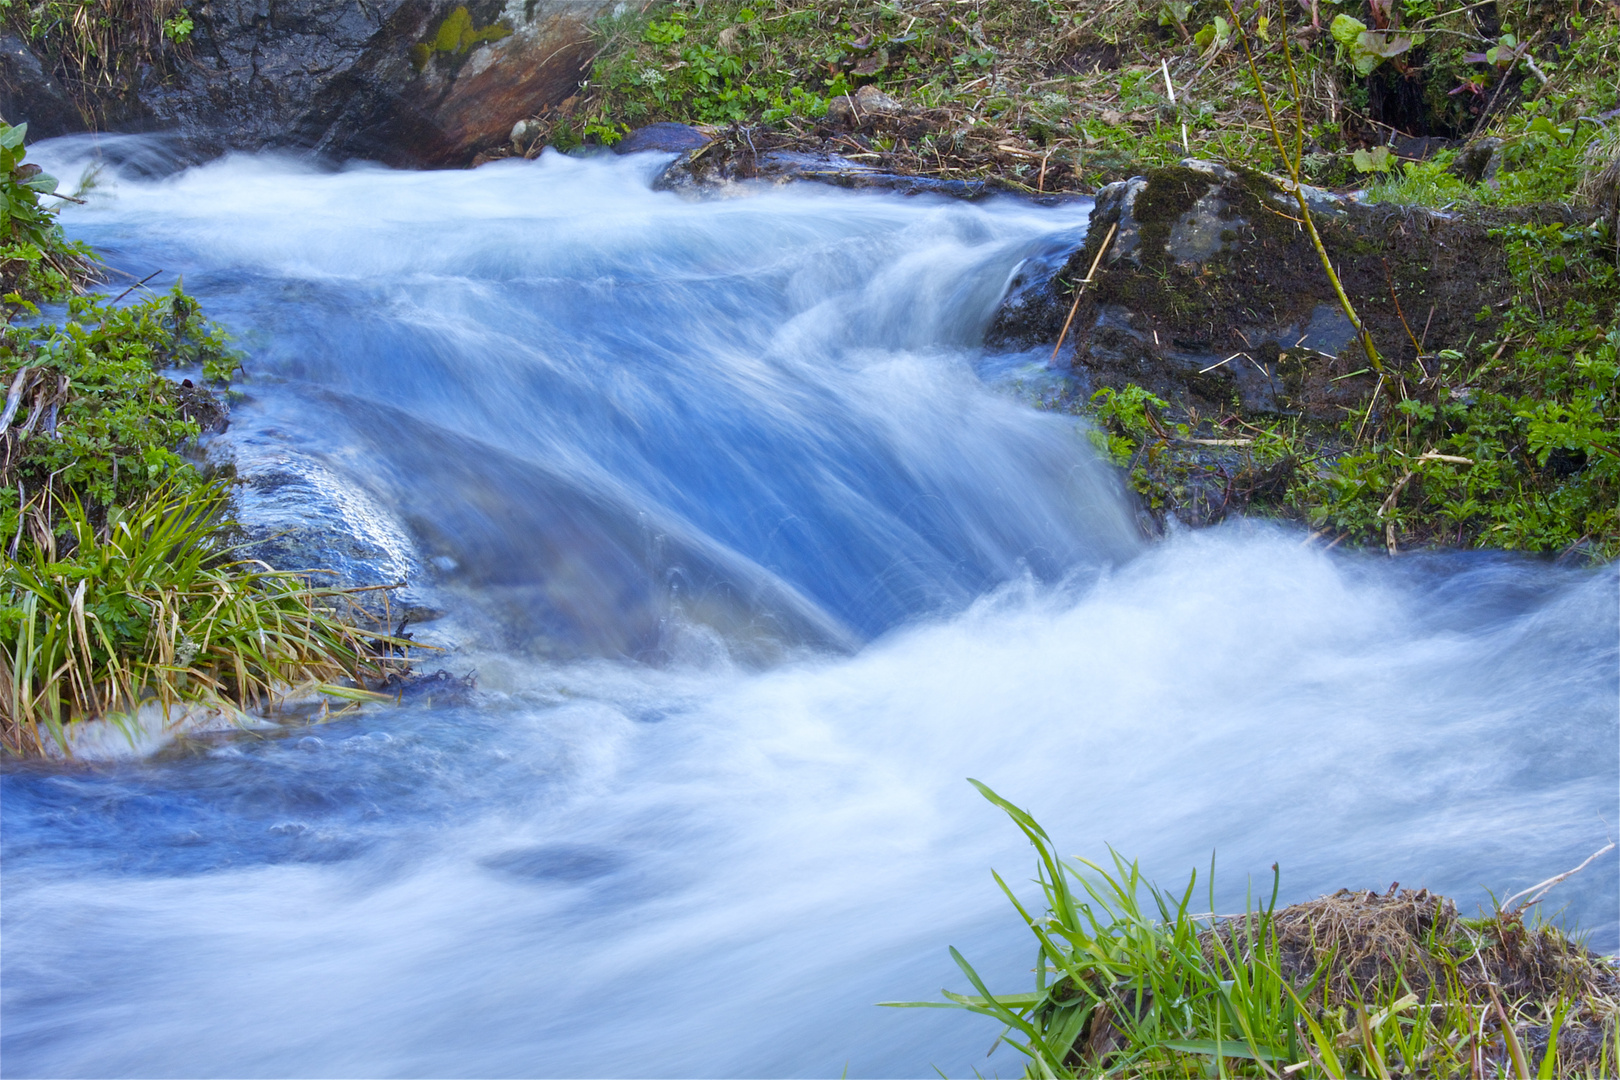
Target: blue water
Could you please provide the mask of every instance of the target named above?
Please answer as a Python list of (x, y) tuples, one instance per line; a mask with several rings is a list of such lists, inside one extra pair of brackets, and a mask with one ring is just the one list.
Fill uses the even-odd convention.
[[(1022, 880), (1032, 852), (963, 779), (975, 775), (1036, 812), (1065, 850), (1096, 857), (1111, 843), (1169, 884), (1218, 853), (1220, 894), (1233, 902), (1280, 860), (1286, 900), (1341, 887), (1429, 886), (1474, 904), (1574, 866), (1613, 832), (1620, 779), (1617, 574), (1491, 554), (1386, 558), (1324, 551), (1290, 529), (1239, 525), (1143, 543), (1117, 477), (1097, 463), (1078, 421), (1028, 406), (1042, 358), (983, 355), (981, 333), (1020, 258), (1084, 227), (1086, 208), (963, 203), (801, 187), (696, 203), (649, 190), (658, 158), (503, 163), (468, 172), (321, 171), (288, 159), (238, 156), (174, 172), (152, 141), (108, 141), (99, 184), (64, 222), (135, 276), (182, 277), (247, 353), (230, 429), (208, 451), (243, 473), (242, 517), (270, 532), (344, 527), (329, 561), (355, 581), (406, 576), (437, 666), (478, 673), (478, 693), (459, 704), (372, 710), (322, 725), (184, 740), (145, 760), (4, 767), (0, 1067), (5, 1075), (896, 1075), (1020, 1071), (988, 1020), (872, 1005), (964, 986), (945, 949), (957, 945), (1001, 988), (1024, 986), (1032, 948), (988, 871)], [(1620, 946), (1620, 893), (1612, 854), (1554, 893), (1555, 908), (1609, 952)], [(82, 174), (93, 146), (64, 140), (39, 155), (60, 176)]]

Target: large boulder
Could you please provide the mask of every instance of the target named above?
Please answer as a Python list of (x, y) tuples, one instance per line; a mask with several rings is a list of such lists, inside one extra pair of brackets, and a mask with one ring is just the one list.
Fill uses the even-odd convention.
[[(1334, 419), (1368, 396), (1376, 379), (1302, 221), (1291, 183), (1275, 176), (1191, 160), (1110, 185), (1099, 192), (1085, 242), (1065, 252), (1034, 251), (1017, 272), (986, 339), (993, 348), (1051, 347), (1073, 306), (1074, 284), (1084, 278), (1111, 227), (1115, 235), (1080, 303), (1058, 363), (1072, 367), (1083, 391), (1134, 383), (1207, 415), (1232, 410)], [(1487, 236), (1494, 221), (1384, 205), (1367, 205), (1317, 189), (1305, 188), (1312, 219), (1358, 313), (1391, 368), (1421, 376), (1440, 349), (1459, 346), (1480, 330), (1477, 315), (1508, 299), (1508, 277), (1502, 247)]]
[(0, 41), (0, 106), (9, 122), (29, 121), (35, 134), (60, 134), (72, 130), (173, 131), (208, 149), (298, 148), (407, 166), (466, 165), (480, 152), (506, 142), (514, 122), (575, 95), (593, 56), (591, 22), (615, 5), (601, 0), (538, 0), (504, 5), (494, 0), (366, 0), (209, 0), (188, 10), (195, 25), (185, 56), (173, 51), (163, 63), (144, 66), (134, 84), (72, 93), (64, 77), (14, 38)]

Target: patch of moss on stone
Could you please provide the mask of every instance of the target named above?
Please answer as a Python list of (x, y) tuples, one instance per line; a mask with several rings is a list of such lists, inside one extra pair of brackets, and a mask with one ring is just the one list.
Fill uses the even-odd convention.
[(467, 7), (458, 5), (429, 37), (411, 47), (409, 54), (417, 70), (423, 71), (436, 54), (445, 54), (455, 56), (465, 55), (478, 45), (502, 39), (512, 33), (510, 28), (496, 21), (482, 28), (475, 27), (473, 18)]
[(1181, 217), (1192, 209), (1210, 188), (1210, 176), (1186, 167), (1177, 166), (1153, 171), (1149, 177), (1149, 182), (1135, 200), (1133, 213), (1140, 226), (1140, 237), (1137, 250), (1144, 264), (1168, 262), (1165, 248), (1172, 230)]

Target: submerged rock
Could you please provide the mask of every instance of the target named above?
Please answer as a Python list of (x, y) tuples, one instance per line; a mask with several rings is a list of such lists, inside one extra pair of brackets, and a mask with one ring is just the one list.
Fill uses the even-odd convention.
[(613, 146), (613, 151), (620, 155), (641, 152), (671, 152), (680, 153), (697, 149), (708, 145), (714, 138), (712, 131), (707, 132), (691, 125), (669, 122), (662, 122), (644, 126), (633, 131)]

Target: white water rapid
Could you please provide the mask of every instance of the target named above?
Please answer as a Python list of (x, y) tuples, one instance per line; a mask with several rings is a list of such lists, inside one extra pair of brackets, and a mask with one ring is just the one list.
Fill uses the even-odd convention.
[[(7, 1076), (902, 1076), (1019, 1072), (988, 1019), (872, 1004), (966, 988), (946, 949), (957, 945), (999, 989), (1026, 987), (1034, 943), (989, 876), (1030, 877), (1032, 850), (963, 779), (973, 775), (1035, 813), (1065, 852), (1105, 858), (1109, 843), (1170, 886), (1217, 854), (1219, 901), (1235, 904), (1280, 861), (1285, 902), (1347, 887), (1429, 886), (1470, 906), (1570, 868), (1615, 830), (1619, 778), (1616, 573), (1494, 554), (1381, 557), (1323, 550), (1294, 529), (1234, 525), (1142, 543), (1118, 477), (1098, 463), (1077, 420), (1026, 403), (1050, 379), (1039, 355), (986, 357), (977, 341), (1022, 257), (1084, 232), (1085, 205), (973, 204), (802, 186), (696, 203), (649, 189), (660, 157), (501, 163), (465, 172), (322, 171), (285, 158), (236, 156), (175, 171), (154, 141), (103, 141), (109, 164), (66, 228), (157, 289), (180, 276), (247, 354), (230, 428), (213, 449), (238, 458), (246, 518), (311, 528), (342, 519), (354, 574), (407, 575), (422, 603), (447, 613), (420, 633), (454, 649), (428, 665), (479, 672), (479, 692), (462, 705), (379, 708), (313, 729), (198, 739), (146, 760), (4, 768), (1, 1070)], [(1613, 856), (1555, 893), (1563, 914), (1606, 952), (1620, 944)], [(98, 151), (73, 139), (35, 155), (71, 185)]]

